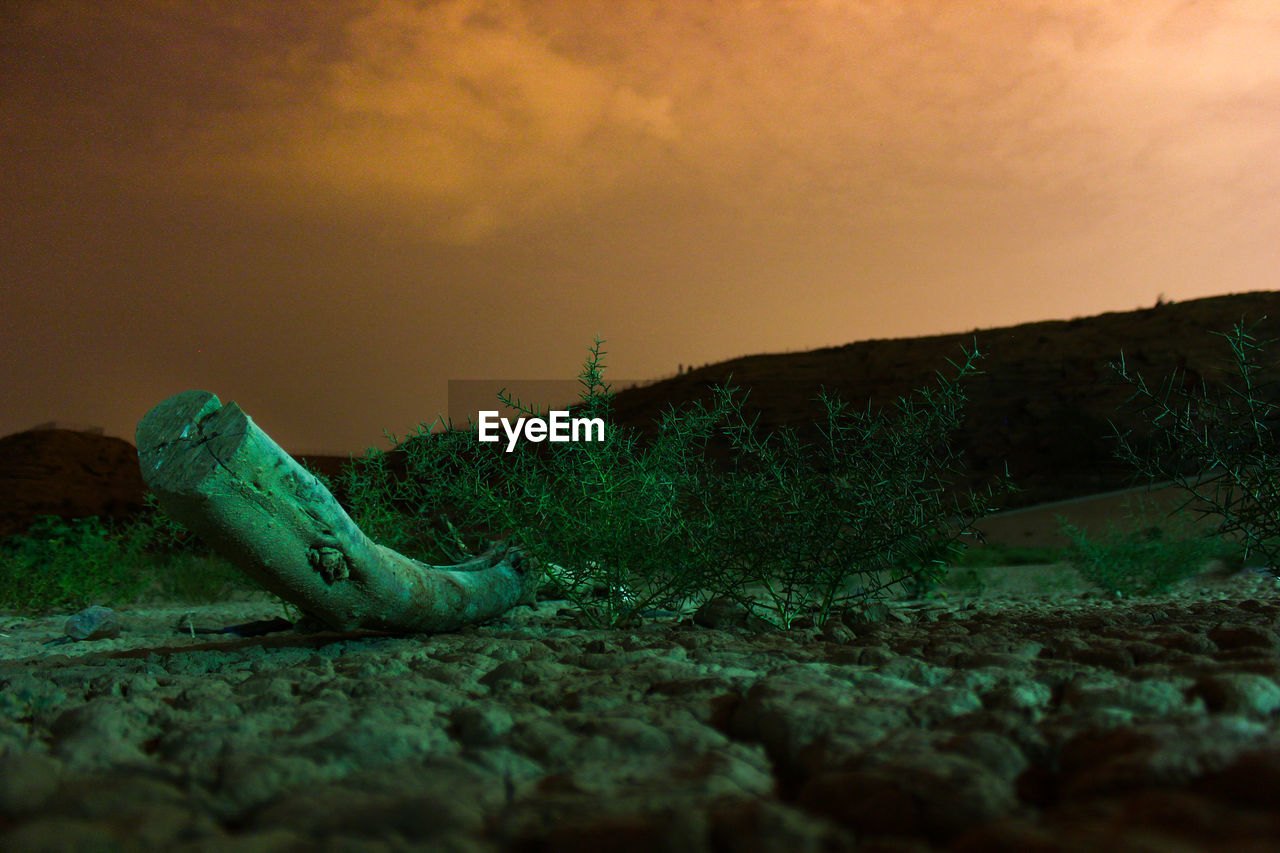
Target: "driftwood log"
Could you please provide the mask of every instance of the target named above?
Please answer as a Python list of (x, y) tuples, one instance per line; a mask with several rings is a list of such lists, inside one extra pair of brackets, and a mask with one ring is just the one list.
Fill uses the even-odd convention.
[(527, 555), (500, 542), (478, 557), (457, 565), (433, 566), (402, 555), (367, 538), (324, 486), (265, 434), (233, 401), (223, 406), (211, 392), (194, 390), (178, 394), (157, 405), (139, 423), (136, 436), (142, 474), (162, 510), (264, 587), (337, 631), (363, 628), (393, 631), (445, 631), (494, 618), (520, 602), (531, 603), (538, 573)]

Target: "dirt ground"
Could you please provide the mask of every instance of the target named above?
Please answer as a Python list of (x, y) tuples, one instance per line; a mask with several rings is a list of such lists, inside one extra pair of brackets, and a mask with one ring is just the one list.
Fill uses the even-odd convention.
[(0, 847), (6, 850), (233, 851), (681, 851), (712, 853), (728, 851), (1266, 851), (1279, 849), (1280, 711), (1280, 587), (1265, 573), (1206, 564), (1204, 573), (1150, 599), (1119, 600), (1061, 564), (952, 570), (934, 596), (887, 600), (877, 610), (780, 631), (764, 629), (732, 606), (707, 607), (621, 629), (587, 629), (563, 600), (518, 607), (490, 623), (435, 635), (278, 631), (245, 637), (223, 629), (281, 618), (281, 605), (264, 595), (203, 607), (174, 602), (118, 610), (118, 633), (96, 640), (66, 641), (69, 613), (31, 619), (0, 613)]

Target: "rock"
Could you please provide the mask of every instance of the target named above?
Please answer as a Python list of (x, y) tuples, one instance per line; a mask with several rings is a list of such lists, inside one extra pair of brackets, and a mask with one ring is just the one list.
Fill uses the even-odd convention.
[(122, 439), (93, 433), (61, 429), (37, 429), (0, 437), (0, 539), (24, 532), (41, 515), (53, 515), (68, 519), (92, 516), (124, 522), (143, 509), (145, 490), (134, 445)]
[(83, 610), (67, 619), (64, 629), (65, 635), (72, 640), (85, 641), (113, 638), (119, 636), (121, 629), (119, 617), (112, 609), (96, 605)]

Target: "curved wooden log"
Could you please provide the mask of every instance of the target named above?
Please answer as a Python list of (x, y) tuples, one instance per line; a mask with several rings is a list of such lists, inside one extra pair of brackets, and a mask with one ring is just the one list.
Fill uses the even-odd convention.
[(157, 405), (139, 423), (136, 436), (142, 475), (164, 512), (199, 535), (211, 548), (275, 594), (337, 630), (364, 628), (394, 631), (445, 631), (494, 618), (520, 602), (531, 603), (538, 579), (533, 562), (517, 549), (498, 543), (483, 555), (455, 566), (431, 566), (369, 540), (323, 485), (254, 424), (233, 401), (223, 406), (211, 392), (194, 390), (178, 394)]

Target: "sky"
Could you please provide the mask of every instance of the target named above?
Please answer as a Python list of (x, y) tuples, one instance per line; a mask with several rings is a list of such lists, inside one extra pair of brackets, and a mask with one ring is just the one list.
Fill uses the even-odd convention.
[(518, 388), (553, 379), (572, 388), (596, 336), (603, 338), (605, 378), (618, 388), (734, 357), (1084, 316), (1224, 293), (1280, 288), (1280, 6), (1268, 0), (1001, 0), (496, 0), (290, 0), (32, 0), (0, 7), (0, 436), (50, 420), (98, 426), (131, 442), (139, 418), (170, 395), (198, 387), (235, 402), (291, 453), (360, 453), (450, 412), (450, 379)]

